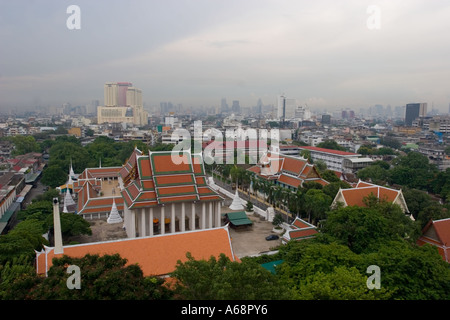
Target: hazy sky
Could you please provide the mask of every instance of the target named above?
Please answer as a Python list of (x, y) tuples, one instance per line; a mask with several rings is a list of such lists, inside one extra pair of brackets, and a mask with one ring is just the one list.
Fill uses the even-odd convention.
[[(311, 107), (343, 107), (358, 108), (379, 104), (395, 106), (413, 102), (427, 102), (444, 112), (448, 111), (450, 100), (450, 1), (392, 0), (383, 1), (349, 0), (312, 1), (248, 0), (85, 0), (35, 0), (0, 0), (0, 108), (42, 105), (85, 104), (96, 98), (103, 104), (103, 86), (105, 82), (126, 81), (143, 90), (143, 101), (148, 105), (159, 105), (160, 100), (191, 105), (219, 106), (221, 97), (226, 97), (230, 105), (232, 100), (240, 100), (242, 106), (253, 106), (260, 97), (265, 104), (274, 103), (281, 92)], [(81, 9), (79, 30), (69, 30), (66, 25), (68, 6), (75, 4)], [(368, 21), (379, 21), (379, 29), (368, 28)], [(367, 9), (372, 5), (379, 9), (379, 15)]]

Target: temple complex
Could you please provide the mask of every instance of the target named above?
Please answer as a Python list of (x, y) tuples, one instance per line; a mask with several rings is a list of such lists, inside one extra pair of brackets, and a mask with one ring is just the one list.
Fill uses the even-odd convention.
[(136, 148), (118, 174), (121, 194), (124, 200), (124, 224), (128, 237), (141, 237), (159, 234), (182, 232), (190, 230), (205, 229), (221, 226), (221, 205), (223, 198), (207, 184), (207, 179), (201, 154), (193, 154), (185, 151), (178, 154), (166, 151), (150, 152), (146, 155)]

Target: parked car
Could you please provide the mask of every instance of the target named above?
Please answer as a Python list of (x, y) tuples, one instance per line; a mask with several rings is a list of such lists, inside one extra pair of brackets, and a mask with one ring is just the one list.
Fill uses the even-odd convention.
[(267, 241), (275, 240), (279, 239), (279, 236), (277, 235), (270, 235), (265, 238)]

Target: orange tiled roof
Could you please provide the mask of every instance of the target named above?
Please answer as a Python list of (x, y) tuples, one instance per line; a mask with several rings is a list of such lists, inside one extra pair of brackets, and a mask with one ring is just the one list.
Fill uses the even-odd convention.
[(286, 174), (281, 174), (279, 178), (278, 177), (278, 182), (289, 185), (293, 187), (297, 188), (302, 185), (302, 180), (300, 179), (285, 175)]
[[(88, 254), (97, 254), (101, 255), (118, 253), (123, 258), (127, 259), (127, 265), (138, 264), (141, 268), (145, 276), (159, 276), (166, 275), (175, 270), (178, 259), (183, 262), (186, 261), (186, 253), (190, 252), (194, 258), (198, 260), (203, 259), (207, 260), (212, 256), (217, 257), (222, 253), (233, 261), (239, 260), (234, 255), (227, 226), (219, 228), (209, 229), (146, 237), (76, 245), (68, 246), (64, 246), (64, 254), (73, 257), (82, 257)], [(63, 255), (55, 255), (52, 248), (47, 248), (47, 253), (41, 252), (37, 254), (37, 273), (43, 274), (52, 266), (52, 257), (60, 257)]]
[[(159, 204), (183, 201), (193, 201), (197, 200), (204, 201), (221, 200), (222, 198), (213, 190), (207, 185), (203, 165), (202, 156), (199, 154), (192, 154), (188, 152), (178, 153), (173, 158), (171, 152), (164, 151), (160, 152), (150, 152), (149, 155), (140, 155), (134, 152), (124, 166), (125, 170), (121, 171), (119, 174), (124, 182), (124, 189), (121, 193), (125, 199), (126, 203), (130, 208), (148, 206), (153, 206)], [(140, 196), (144, 191), (155, 191), (155, 198), (149, 193), (145, 197)], [(182, 159), (184, 163), (177, 164), (176, 161)]]
[(422, 236), (417, 240), (417, 245), (421, 246), (425, 244), (430, 244), (437, 247), (439, 253), (445, 261), (450, 262), (450, 217), (445, 219), (435, 220), (430, 220), (424, 228), (422, 232)]
[(297, 217), (294, 221), (290, 226), (291, 230), (287, 230), (285, 234), (284, 233), (283, 238), (285, 241), (296, 240), (301, 240), (313, 237), (314, 235), (318, 233), (315, 226)]
[(348, 206), (365, 206), (364, 199), (369, 196), (372, 195), (378, 198), (378, 199), (399, 204), (404, 212), (409, 212), (401, 190), (392, 189), (390, 188), (381, 186), (366, 182), (359, 181), (354, 188), (344, 189), (340, 189), (335, 198), (332, 205), (333, 206), (338, 202), (342, 202)]
[(371, 194), (380, 199), (385, 200), (389, 202), (393, 202), (399, 194), (398, 190), (391, 189), (379, 186), (370, 186), (366, 187), (354, 188), (346, 189), (342, 189), (342, 194), (348, 206), (364, 206), (364, 198), (371, 195)]
[(314, 181), (326, 186), (328, 182), (322, 179), (313, 165), (308, 163), (307, 159), (269, 152), (262, 156), (258, 164), (247, 169), (262, 178), (276, 180), (287, 185), (297, 188), (307, 181)]

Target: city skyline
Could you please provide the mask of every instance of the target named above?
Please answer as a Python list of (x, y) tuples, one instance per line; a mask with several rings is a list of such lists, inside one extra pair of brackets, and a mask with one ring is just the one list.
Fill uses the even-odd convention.
[[(230, 106), (235, 99), (243, 107), (255, 106), (259, 98), (266, 104), (277, 105), (277, 96), (283, 94), (313, 108), (332, 109), (371, 107), (376, 104), (398, 106), (424, 101), (441, 112), (447, 113), (450, 100), (450, 91), (446, 86), (450, 78), (449, 45), (442, 38), (443, 31), (449, 29), (450, 4), (421, 1), (347, 1), (340, 3), (329, 1), (310, 2), (304, 1), (195, 1), (174, 0), (163, 1), (78, 1), (74, 3), (66, 1), (14, 2), (0, 1), (0, 86), (0, 109), (4, 110), (64, 104), (83, 105), (97, 99), (103, 105), (103, 83), (129, 81), (142, 89), (144, 105), (158, 106), (162, 100), (196, 106), (220, 106), (220, 99), (226, 97)], [(65, 24), (71, 15), (65, 11), (73, 3), (80, 8), (80, 29), (70, 30)], [(379, 18), (379, 27), (371, 28), (369, 24), (372, 18)]]

